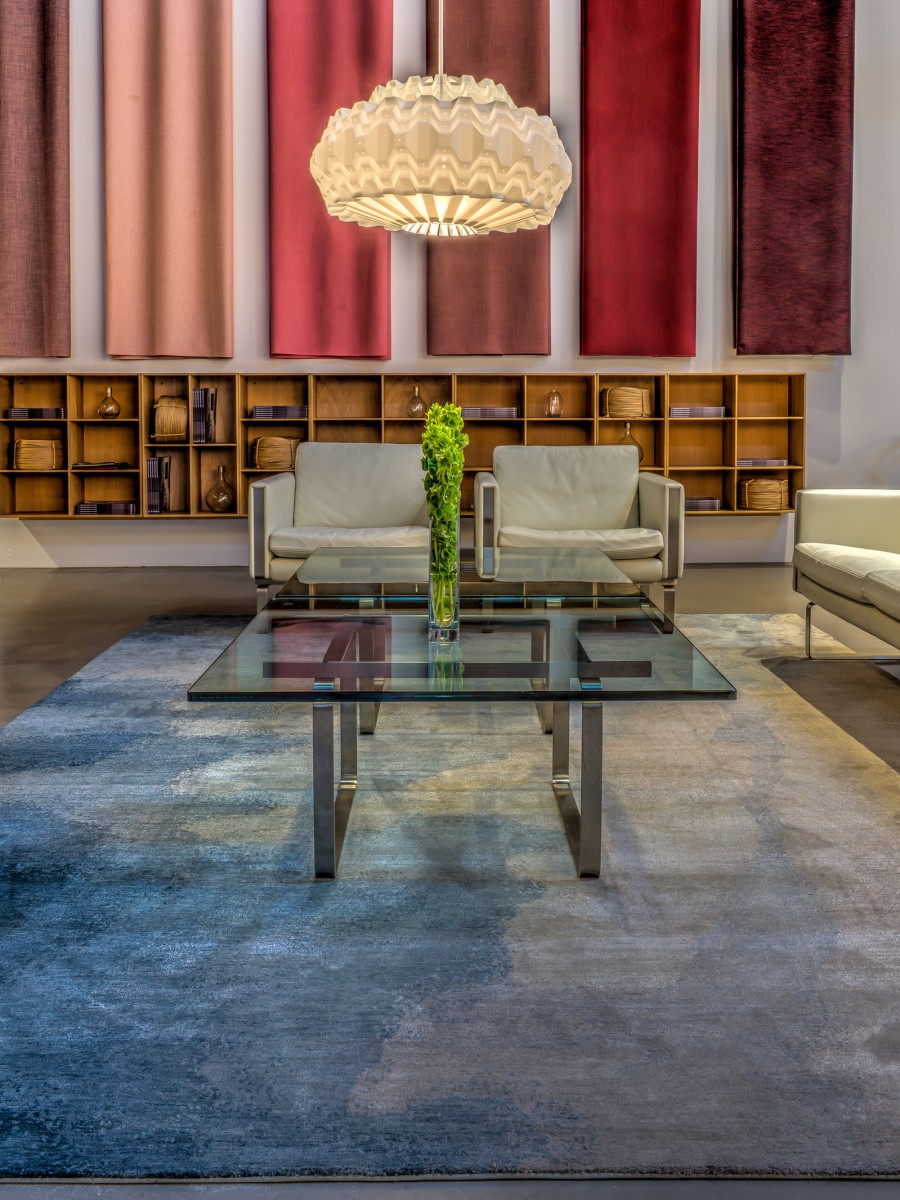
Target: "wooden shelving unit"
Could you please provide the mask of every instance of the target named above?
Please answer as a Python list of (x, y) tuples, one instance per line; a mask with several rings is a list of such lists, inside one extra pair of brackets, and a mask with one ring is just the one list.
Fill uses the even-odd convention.
[[(516, 415), (469, 417), (462, 508), (471, 513), (474, 474), (490, 467), (496, 445), (589, 445), (618, 443), (628, 429), (643, 451), (641, 469), (678, 479), (689, 497), (720, 500), (721, 508), (689, 516), (760, 515), (737, 507), (740, 480), (752, 474), (789, 480), (789, 513), (804, 477), (805, 376), (801, 374), (710, 374), (646, 375), (512, 374), (402, 375), (176, 374), (117, 374), (0, 376), (0, 515), (32, 518), (123, 519), (75, 514), (80, 501), (134, 501), (137, 514), (155, 520), (189, 517), (227, 518), (246, 515), (249, 483), (272, 473), (255, 465), (258, 438), (277, 436), (302, 440), (419, 443), (424, 419), (409, 416), (408, 406), (416, 386), (425, 405), (452, 401), (463, 407), (513, 409)], [(629, 421), (601, 416), (600, 390), (612, 386), (646, 387), (653, 397), (653, 415)], [(21, 438), (61, 440), (66, 450), (65, 467), (51, 471), (14, 470), (14, 443)], [(182, 441), (159, 441), (154, 426), (154, 403), (168, 395), (187, 401), (189, 421)], [(164, 514), (147, 513), (146, 461), (163, 454), (171, 461), (171, 508)], [(215, 442), (203, 444), (195, 435), (190, 397), (198, 386), (217, 390)], [(221, 465), (237, 494), (234, 513), (210, 513), (204, 501)], [(258, 419), (253, 409), (264, 406), (305, 406), (307, 416), (294, 419)], [(8, 419), (9, 408), (63, 408), (62, 419)], [(722, 406), (722, 417), (672, 417), (672, 407)], [(109, 386), (122, 410), (116, 419), (99, 419), (96, 409)], [(547, 395), (552, 389), (562, 396), (563, 415), (547, 416)], [(72, 466), (81, 461), (113, 461), (127, 465), (104, 471)], [(786, 459), (786, 465), (738, 467), (740, 459)]]

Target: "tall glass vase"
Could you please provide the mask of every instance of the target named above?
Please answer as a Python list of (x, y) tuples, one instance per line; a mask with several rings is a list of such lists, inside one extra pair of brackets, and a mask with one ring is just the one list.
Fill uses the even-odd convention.
[(459, 618), (460, 603), (459, 580), (459, 497), (457, 494), (455, 518), (450, 517), (445, 521), (431, 523), (429, 541), (429, 642), (453, 642), (458, 640), (460, 623)]

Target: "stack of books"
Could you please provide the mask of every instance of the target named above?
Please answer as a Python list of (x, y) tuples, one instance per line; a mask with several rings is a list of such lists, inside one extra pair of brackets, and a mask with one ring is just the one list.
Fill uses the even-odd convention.
[(110, 471), (131, 469), (128, 462), (121, 461), (80, 461), (72, 464), (72, 470), (87, 470)]
[(685, 507), (686, 511), (717, 511), (721, 510), (722, 502), (720, 498), (692, 497), (686, 497), (685, 502)]
[(308, 415), (308, 405), (283, 405), (279, 406), (267, 405), (253, 407), (251, 414), (252, 419), (264, 419), (268, 420), (279, 419), (306, 419)]
[(463, 406), (461, 411), (464, 418), (491, 418), (506, 419), (518, 417), (518, 410), (516, 406)]
[(127, 501), (110, 501), (80, 502), (75, 505), (75, 514), (80, 515), (137, 515), (137, 501), (129, 500)]
[(669, 412), (670, 417), (676, 418), (695, 417), (724, 417), (726, 411), (724, 406), (671, 406)]
[(35, 408), (12, 407), (7, 410), (6, 417), (11, 420), (28, 420), (32, 419), (49, 420), (63, 420), (66, 416), (65, 408), (59, 407)]
[(787, 458), (772, 458), (759, 457), (755, 458), (737, 458), (737, 467), (763, 466), (780, 467), (787, 466)]
[(171, 457), (166, 455), (158, 455), (148, 458), (146, 463), (147, 479), (147, 513), (166, 513), (170, 511), (171, 489), (170, 491)]
[(214, 444), (216, 440), (216, 408), (217, 388), (198, 387), (192, 390), (193, 438), (194, 443), (207, 444)]

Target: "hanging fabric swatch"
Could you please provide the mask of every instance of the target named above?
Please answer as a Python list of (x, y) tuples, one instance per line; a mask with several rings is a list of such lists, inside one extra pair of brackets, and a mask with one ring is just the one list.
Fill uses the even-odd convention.
[(700, 0), (583, 0), (581, 190), (581, 354), (586, 355), (629, 356), (692, 356), (696, 347), (696, 287), (699, 85)]
[(393, 0), (268, 0), (269, 215), (270, 219), (270, 351), (273, 357), (321, 358), (332, 357), (387, 359), (391, 355), (390, 233), (345, 222), (329, 215), (309, 168), (310, 157), (333, 113), (368, 98), (376, 86), (391, 79)]
[(122, 358), (233, 356), (232, 134), (232, 32), (230, 0), (103, 0), (104, 150), (106, 237), (106, 353)]
[[(432, 355), (550, 354), (550, 229), (545, 225), (539, 229), (429, 242), (427, 253), (427, 352)], [(489, 78), (504, 86), (517, 106), (534, 108), (541, 116), (549, 114), (549, 0), (455, 0), (444, 7), (444, 58), (446, 74)], [(437, 72), (439, 29), (437, 0), (427, 0), (427, 53), (429, 74)]]
[(0, 355), (23, 357), (67, 356), (71, 355), (69, 170), (69, 0), (0, 0)]
[(740, 354), (850, 354), (850, 318), (854, 53), (854, 0), (734, 0), (734, 90), (733, 173), (735, 346)]

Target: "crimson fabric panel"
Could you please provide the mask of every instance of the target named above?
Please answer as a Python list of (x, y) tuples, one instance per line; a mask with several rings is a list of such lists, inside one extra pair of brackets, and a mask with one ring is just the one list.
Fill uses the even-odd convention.
[(67, 356), (71, 354), (69, 210), (69, 0), (0, 0), (0, 356)]
[(392, 0), (268, 0), (269, 209), (270, 213), (270, 350), (273, 357), (334, 358), (390, 358), (390, 235), (384, 230), (362, 227), (330, 217), (309, 169), (309, 159), (330, 117), (340, 107), (350, 108), (392, 77)]
[(696, 347), (696, 285), (700, 0), (583, 0), (581, 188), (581, 353), (585, 355), (630, 356), (692, 356)]
[(106, 216), (106, 346), (108, 354), (125, 358), (233, 356), (232, 115), (232, 0), (103, 0), (104, 150)]
[[(427, 353), (439, 355), (550, 354), (550, 232), (547, 226), (534, 230), (429, 242), (427, 257)], [(515, 104), (534, 108), (541, 116), (549, 113), (549, 0), (453, 0), (445, 5), (444, 48), (446, 74), (489, 78), (505, 86)], [(438, 45), (438, 0), (428, 0), (428, 71), (437, 71)]]
[(734, 0), (734, 292), (735, 344), (740, 354), (850, 354), (850, 328), (854, 43), (854, 1), (844, 0)]

